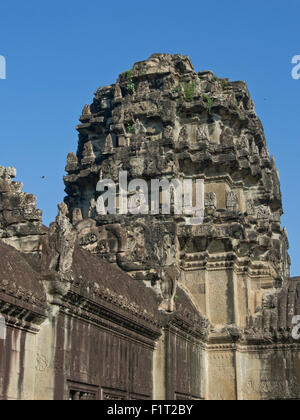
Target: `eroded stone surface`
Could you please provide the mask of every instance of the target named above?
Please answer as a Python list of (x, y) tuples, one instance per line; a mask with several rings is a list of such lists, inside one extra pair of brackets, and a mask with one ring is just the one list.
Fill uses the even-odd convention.
[[(286, 231), (281, 228), (282, 203), (279, 180), (274, 158), (269, 156), (262, 125), (256, 114), (246, 84), (217, 78), (212, 72), (196, 73), (189, 59), (178, 55), (155, 54), (148, 60), (134, 65), (131, 71), (120, 75), (115, 85), (98, 89), (87, 116), (84, 112), (79, 127), (78, 166), (65, 177), (67, 197), (66, 202), (72, 214), (82, 214), (84, 221), (77, 223), (77, 217), (73, 220), (81, 239), (81, 246), (119, 266), (136, 279), (152, 285), (165, 301), (161, 307), (173, 311), (176, 305), (172, 291), (173, 284), (164, 273), (173, 266), (178, 272), (177, 281), (186, 291), (201, 314), (214, 325), (213, 342), (239, 341), (244, 347), (253, 343), (291, 343), (292, 318), (297, 309), (297, 303), (291, 290), (296, 287), (296, 282), (289, 279), (290, 260), (287, 252), (289, 245)], [(171, 179), (201, 178), (205, 180), (205, 219), (203, 225), (187, 227), (185, 219), (171, 215), (159, 216), (105, 215), (97, 213), (97, 200), (96, 185), (99, 179), (111, 179), (118, 185), (119, 170), (128, 170), (128, 181), (141, 177), (149, 184), (151, 179), (164, 177)], [(88, 167), (81, 164), (84, 146), (91, 141), (97, 159)], [(228, 376), (228, 369), (232, 371), (232, 351), (229, 347), (224, 360), (224, 376)], [(227, 397), (216, 391), (213, 370), (208, 375), (215, 397)], [(226, 382), (231, 397), (237, 398), (234, 385)], [(281, 313), (288, 301), (291, 305), (288, 318)], [(108, 137), (112, 139), (108, 154), (106, 144)], [(170, 297), (165, 302), (166, 289)]]
[[(116, 84), (97, 90), (93, 104), (84, 108), (79, 127), (78, 165), (70, 170), (65, 179), (67, 196), (66, 202), (80, 233), (82, 246), (129, 272), (134, 278), (158, 284), (162, 282), (160, 268), (175, 265), (182, 273), (182, 282), (190, 292), (201, 313), (217, 324), (232, 324), (235, 310), (240, 312), (237, 323), (245, 327), (247, 316), (255, 316), (257, 309), (262, 308), (262, 302), (256, 289), (280, 287), (289, 279), (288, 239), (280, 224), (282, 209), (280, 186), (274, 159), (270, 159), (262, 126), (256, 114), (245, 83), (219, 79), (210, 72), (196, 73), (189, 59), (178, 55), (155, 54), (148, 60), (134, 65), (132, 71), (121, 74)], [(96, 185), (99, 179), (111, 179), (118, 185), (120, 169), (128, 171), (128, 181), (142, 177), (150, 186), (150, 180), (165, 177), (169, 179), (205, 178), (205, 195), (206, 217), (203, 225), (190, 227), (180, 217), (162, 216), (103, 215), (96, 211), (97, 196)], [(200, 303), (202, 295), (195, 295), (191, 277), (195, 271), (209, 284), (207, 290), (213, 302), (218, 293), (208, 278), (216, 271), (222, 271), (228, 280), (221, 286), (228, 299), (224, 304), (206, 308)], [(234, 282), (243, 283), (245, 276), (249, 278), (248, 296), (241, 296), (240, 309), (234, 308)], [(95, 159), (89, 166), (85, 165), (85, 150), (92, 146)], [(89, 231), (86, 224), (77, 224), (81, 217), (95, 220)]]
[(36, 196), (22, 192), (23, 187), (23, 183), (12, 181), (16, 176), (16, 169), (0, 167), (0, 239), (4, 242), (20, 251), (28, 253), (40, 253), (41, 249), (41, 240), (46, 231), (45, 227), (42, 224), (42, 212), (36, 208)]

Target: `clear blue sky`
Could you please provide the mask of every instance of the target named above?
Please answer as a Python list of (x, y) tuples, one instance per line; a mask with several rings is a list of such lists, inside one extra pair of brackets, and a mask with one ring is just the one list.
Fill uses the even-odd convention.
[(256, 105), (256, 109), (264, 125), (269, 149), (275, 156), (280, 173), (285, 213), (283, 224), (287, 226), (290, 239), (293, 275), (300, 274), (300, 225), (298, 216), (300, 205), (299, 169), (300, 165), (300, 129), (299, 125), (300, 81), (291, 79), (292, 57), (300, 54), (300, 34), (299, 26), (300, 0), (205, 1), (193, 0), (110, 1), (88, 0), (17, 1), (1, 2), (0, 15), (0, 55), (5, 55), (7, 62), (7, 80), (0, 80), (0, 117), (1, 165), (18, 167), (18, 177), (25, 185), (24, 190), (37, 195), (39, 208), (43, 210), (45, 225), (53, 220), (56, 214), (56, 204), (64, 199), (64, 188), (62, 180), (67, 153), (76, 150), (77, 140), (75, 126), (84, 104), (90, 103), (96, 88), (115, 82), (118, 74), (132, 67), (133, 63), (147, 58), (154, 52), (180, 53), (191, 57), (196, 70), (212, 70), (220, 77), (246, 81)]

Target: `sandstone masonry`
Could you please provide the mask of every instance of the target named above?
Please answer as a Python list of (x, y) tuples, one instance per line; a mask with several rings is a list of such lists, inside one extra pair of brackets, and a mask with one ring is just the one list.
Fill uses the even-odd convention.
[[(40, 212), (36, 210), (34, 198), (22, 192), (21, 185), (12, 181), (16, 174), (12, 168), (0, 168), (0, 261), (13, 261), (14, 280), (9, 279), (4, 262), (0, 278), (0, 312), (7, 318), (10, 341), (0, 344), (0, 394), (1, 398), (99, 399), (300, 399), (300, 344), (292, 338), (293, 316), (300, 314), (300, 280), (290, 278), (287, 231), (281, 228), (282, 203), (279, 179), (274, 158), (269, 156), (263, 129), (245, 83), (219, 79), (209, 71), (196, 73), (189, 58), (178, 55), (154, 54), (150, 59), (134, 65), (132, 69), (120, 75), (115, 85), (97, 89), (93, 104), (85, 106), (80, 117), (78, 151), (68, 155), (65, 180), (67, 197), (60, 206), (56, 221), (47, 229), (42, 226)], [(98, 180), (108, 178), (118, 184), (120, 171), (128, 171), (128, 181), (141, 177), (150, 185), (152, 179), (205, 179), (205, 223), (190, 227), (183, 216), (176, 215), (99, 215), (95, 205), (100, 194), (95, 190)], [(31, 301), (15, 299), (20, 288), (25, 296), (34, 292), (38, 284), (41, 303), (38, 312)], [(22, 267), (29, 281), (24, 284), (17, 263)]]

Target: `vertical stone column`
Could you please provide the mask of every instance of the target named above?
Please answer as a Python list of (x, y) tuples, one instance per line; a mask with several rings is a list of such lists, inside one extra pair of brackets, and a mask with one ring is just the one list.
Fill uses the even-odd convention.
[(163, 333), (159, 340), (157, 341), (155, 350), (153, 356), (153, 400), (165, 400), (166, 398), (166, 351), (165, 347), (166, 343), (165, 338), (165, 333)]

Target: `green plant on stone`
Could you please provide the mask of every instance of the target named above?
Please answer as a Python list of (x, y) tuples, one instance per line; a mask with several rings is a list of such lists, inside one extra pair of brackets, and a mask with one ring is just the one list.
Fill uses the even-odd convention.
[(228, 88), (229, 83), (228, 80), (224, 80), (224, 78), (221, 82), (223, 91), (227, 86)]
[(132, 78), (132, 70), (125, 72), (126, 77), (127, 81), (127, 83), (126, 87), (127, 91), (131, 93), (131, 94), (135, 93), (135, 85)]
[(121, 74), (122, 79), (123, 78), (126, 78), (126, 80), (131, 79), (132, 75), (132, 70), (128, 70), (124, 72)]
[(135, 93), (135, 87), (134, 83), (131, 83), (127, 85), (127, 91), (131, 93), (131, 94)]
[(207, 109), (209, 114), (211, 114), (211, 109), (214, 101), (213, 98), (211, 98), (205, 94), (203, 94), (202, 97), (203, 101), (207, 104)]
[(188, 83), (185, 82), (184, 87), (185, 98), (187, 102), (190, 102), (194, 100), (196, 84), (196, 82), (192, 82)]
[(240, 111), (239, 105), (236, 97), (235, 96), (233, 101), (235, 106), (236, 111), (239, 113)]
[(127, 124), (127, 132), (133, 134), (135, 131), (135, 127), (133, 123), (131, 124)]

